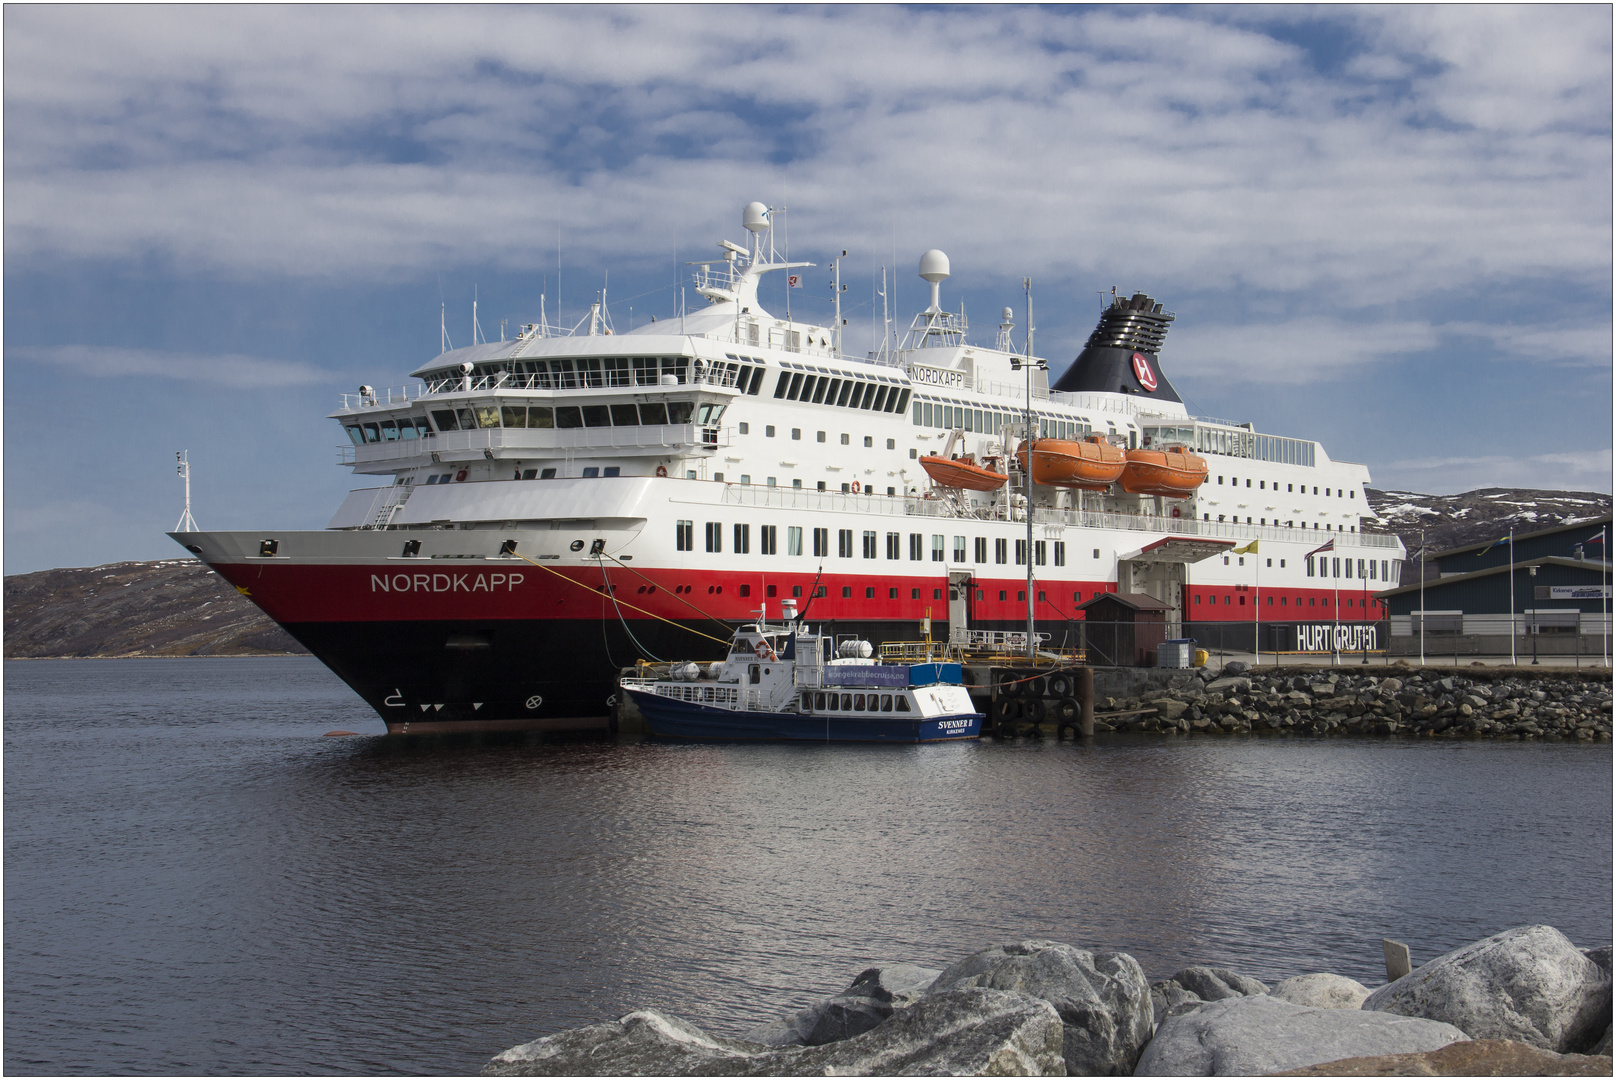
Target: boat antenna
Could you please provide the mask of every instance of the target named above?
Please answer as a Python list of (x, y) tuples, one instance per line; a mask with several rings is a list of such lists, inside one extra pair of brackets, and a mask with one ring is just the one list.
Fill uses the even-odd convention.
[(486, 343), (486, 336), (481, 334), (480, 325), (478, 318), (478, 297), (477, 286), (474, 282), (473, 323), (473, 345), (477, 344), (480, 338), (483, 343)]
[(175, 528), (174, 532), (201, 532), (191, 513), (190, 474), (188, 459), (188, 451), (183, 450), (176, 453), (178, 475), (182, 476), (184, 483), (184, 506), (182, 514)]

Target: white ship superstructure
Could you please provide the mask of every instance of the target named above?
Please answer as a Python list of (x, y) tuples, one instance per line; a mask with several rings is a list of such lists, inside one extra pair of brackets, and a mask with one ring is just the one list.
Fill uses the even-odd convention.
[[(1080, 604), (1111, 591), (1149, 594), (1167, 605), (1174, 632), (1206, 641), (1290, 649), (1316, 638), (1304, 626), (1356, 626), (1353, 648), (1382, 616), (1370, 593), (1395, 584), (1403, 552), (1396, 537), (1365, 532), (1367, 468), (1331, 459), (1318, 444), (1190, 415), (1160, 369), (1157, 354), (1171, 316), (1144, 294), (1113, 298), (1082, 356), (1053, 388), (1042, 362), (1019, 351), (1008, 307), (992, 346), (971, 343), (965, 316), (940, 305), (948, 259), (934, 250), (921, 259), (933, 300), (900, 343), (860, 358), (844, 353), (838, 328), (777, 317), (759, 304), (759, 279), (805, 265), (774, 260), (767, 209), (752, 203), (744, 217), (751, 245), (728, 244), (697, 276), (704, 309), (612, 334), (599, 307), (574, 333), (529, 325), (517, 338), (448, 351), (412, 373), (416, 386), (348, 395), (333, 416), (348, 435), (342, 458), (356, 473), (384, 480), (353, 490), (322, 533), (174, 534), (252, 596), (378, 707), (390, 725), (563, 725), (604, 712), (611, 670), (650, 650), (685, 656), (694, 641), (682, 628), (743, 621), (762, 599), (798, 597), (814, 617), (875, 641), (912, 638), (927, 617), (935, 628), (1025, 629), (1030, 557), (1034, 621), (1056, 644), (1079, 645)], [(1030, 506), (1016, 451), (1026, 437), (1029, 406), (1034, 440), (1101, 438), (1131, 451), (1182, 445), (1206, 462), (1206, 480), (1181, 497), (1032, 484)], [(1010, 478), (996, 491), (939, 486), (920, 459), (978, 462)], [(568, 668), (524, 675), (509, 668), (557, 659)]]

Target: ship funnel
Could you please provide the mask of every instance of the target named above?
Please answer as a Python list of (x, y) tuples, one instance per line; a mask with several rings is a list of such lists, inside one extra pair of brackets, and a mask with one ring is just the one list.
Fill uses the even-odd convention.
[(919, 276), (931, 284), (931, 296), (927, 314), (936, 314), (940, 312), (940, 283), (950, 277), (950, 266), (948, 258), (945, 253), (937, 249), (931, 249), (921, 256), (919, 264)]

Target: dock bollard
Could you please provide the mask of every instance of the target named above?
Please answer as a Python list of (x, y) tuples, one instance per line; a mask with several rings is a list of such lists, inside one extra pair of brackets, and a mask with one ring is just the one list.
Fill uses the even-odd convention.
[(1094, 733), (1094, 673), (1092, 667), (1083, 667), (1076, 670), (1077, 695), (1080, 706), (1080, 714), (1078, 733), (1080, 737), (1092, 737)]

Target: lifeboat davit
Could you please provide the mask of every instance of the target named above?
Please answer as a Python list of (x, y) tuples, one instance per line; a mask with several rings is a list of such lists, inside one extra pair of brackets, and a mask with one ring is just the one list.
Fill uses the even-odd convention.
[[(1037, 439), (1032, 452), (1032, 479), (1036, 484), (1074, 488), (1092, 491), (1103, 491), (1122, 476), (1127, 466), (1126, 452), (1100, 436), (1090, 436), (1084, 440)], [(1022, 443), (1015, 454), (1026, 469), (1026, 444)]]
[(934, 456), (925, 456), (918, 458), (920, 463), (930, 477), (940, 486), (978, 491), (992, 491), (1004, 486), (1008, 480), (1008, 475), (976, 463), (972, 455), (967, 454), (957, 458)]
[(1123, 491), (1135, 494), (1157, 495), (1172, 498), (1183, 498), (1194, 494), (1207, 477), (1208, 467), (1204, 459), (1179, 445), (1160, 449), (1140, 449), (1126, 451), (1127, 463), (1120, 480)]

